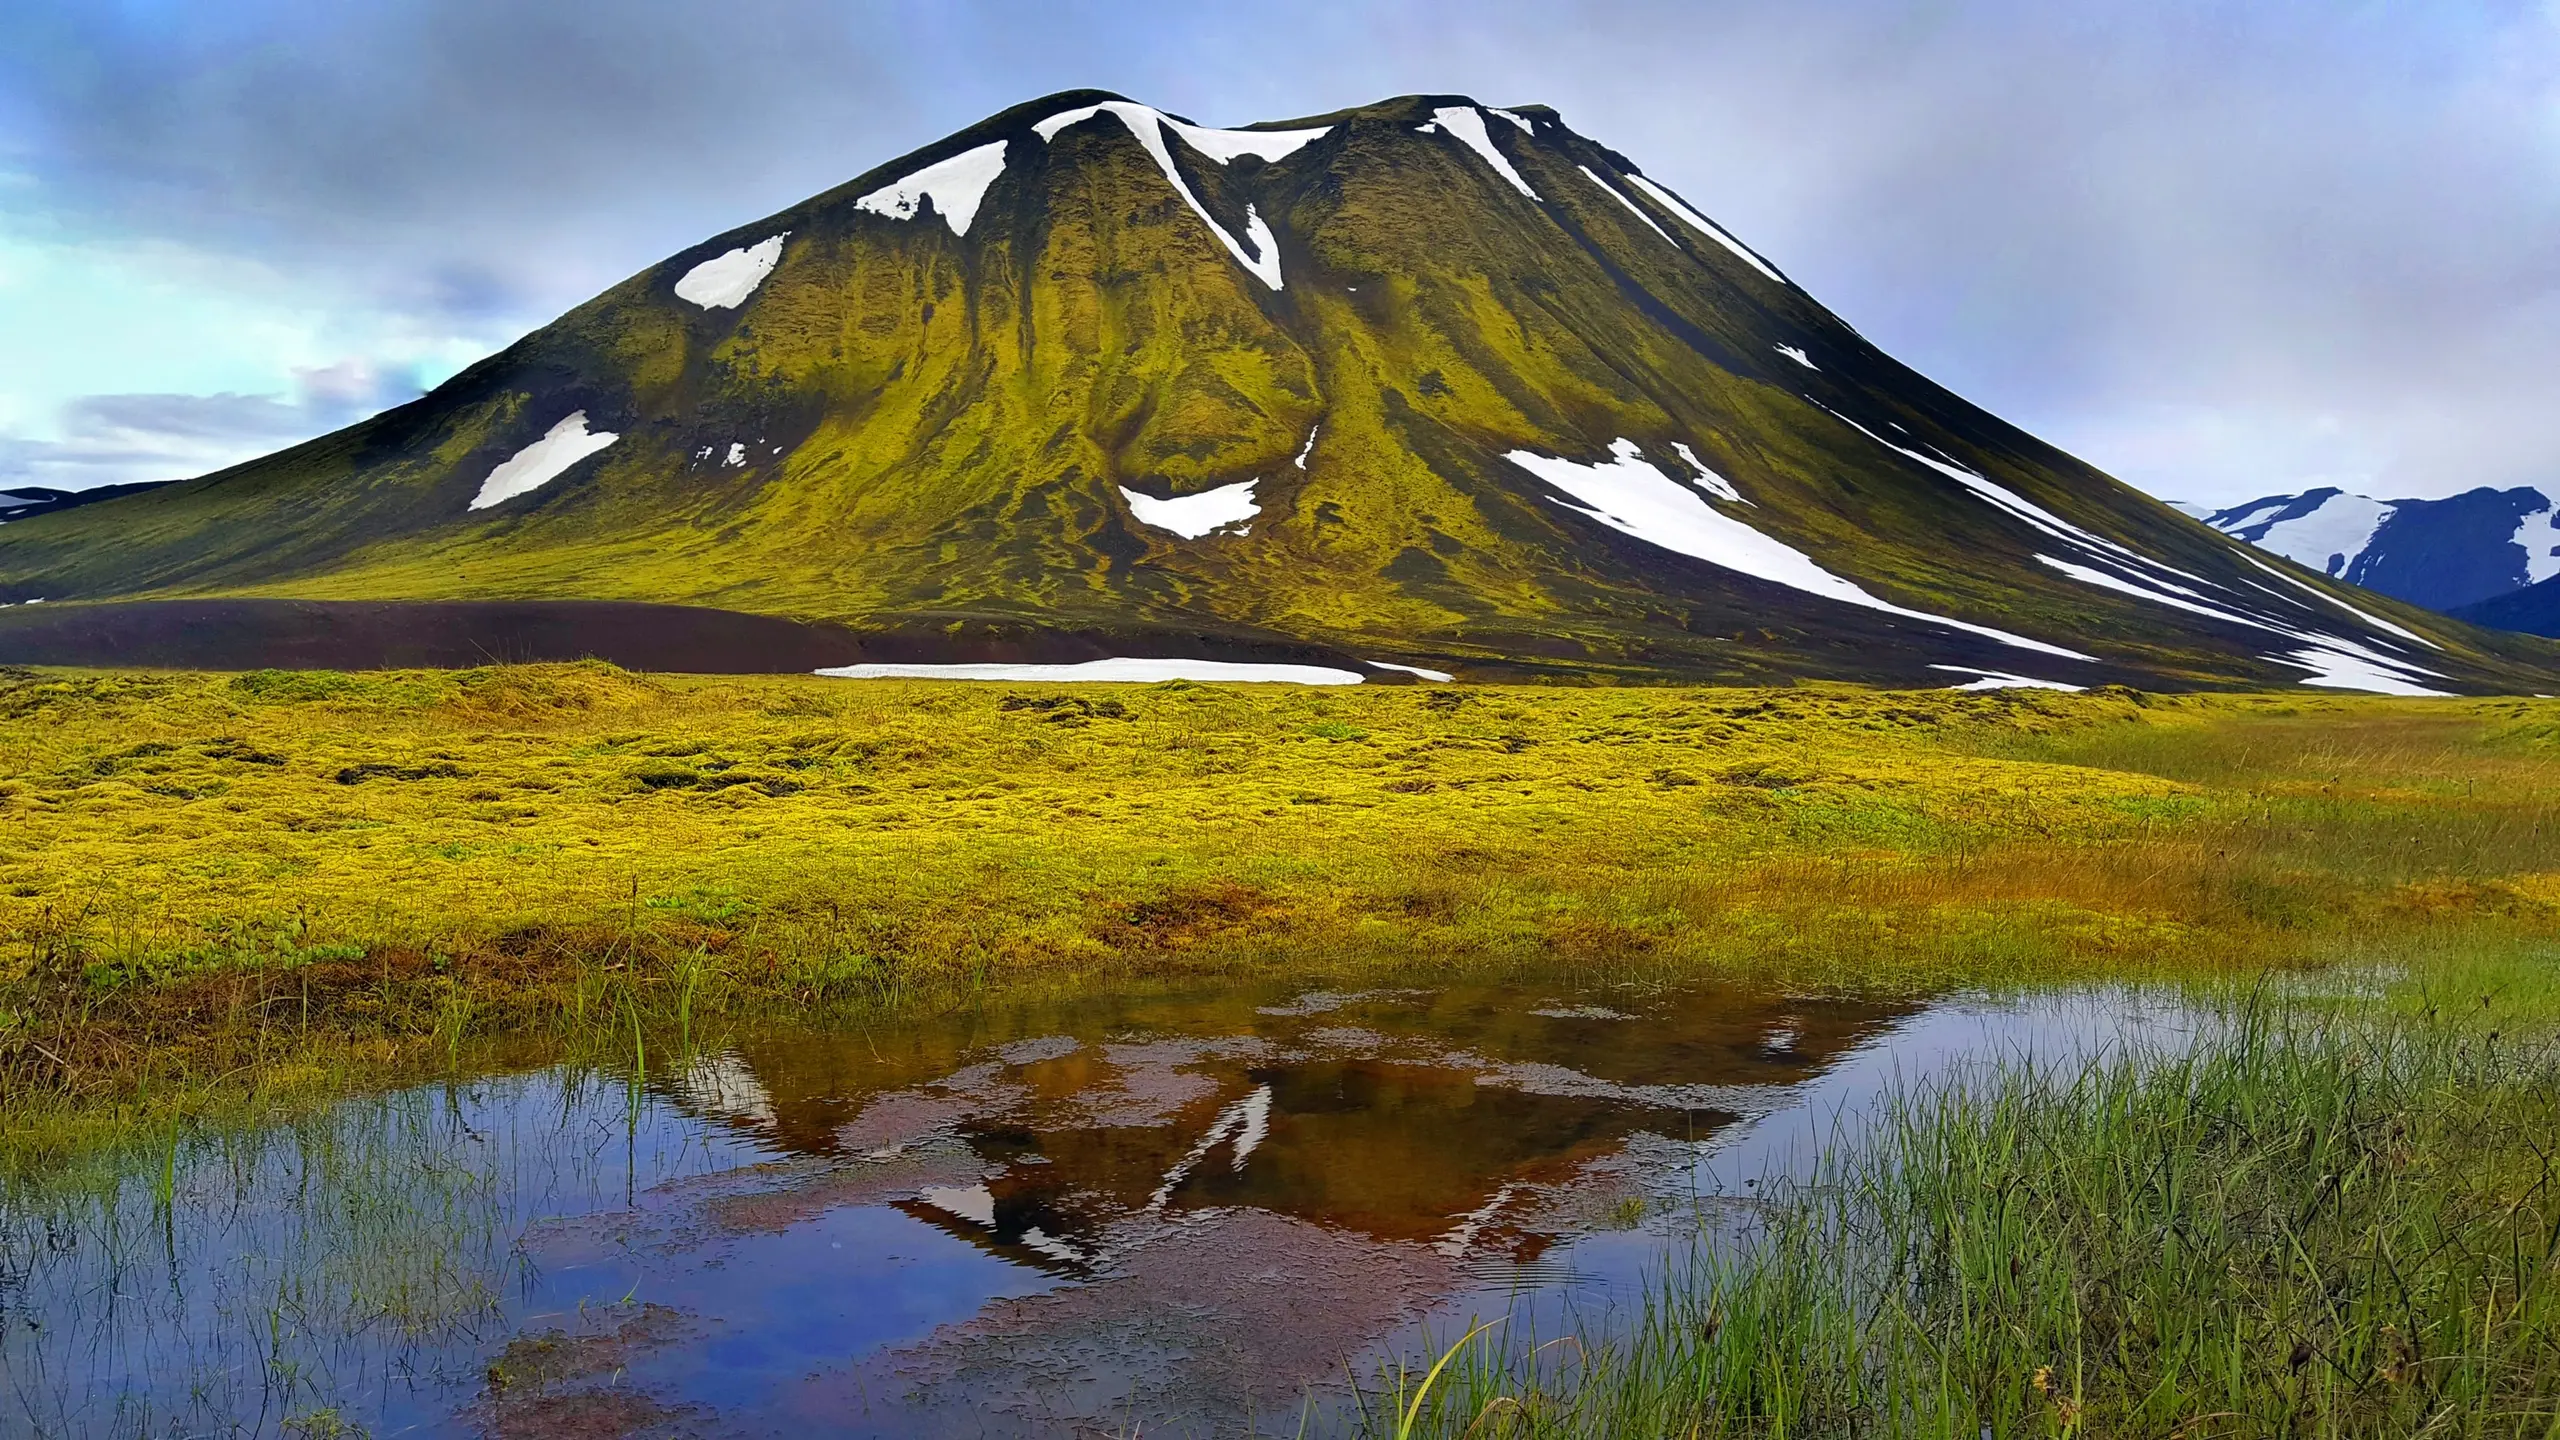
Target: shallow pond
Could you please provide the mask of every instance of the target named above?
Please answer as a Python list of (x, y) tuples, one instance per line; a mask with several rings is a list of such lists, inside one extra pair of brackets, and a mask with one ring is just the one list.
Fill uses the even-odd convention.
[(349, 1102), (304, 1123), (247, 1133), (182, 1134), (138, 1171), (81, 1194), (9, 1197), (0, 1218), (0, 1433), (43, 1435), (897, 1435), (1338, 1433), (1387, 1367), (1497, 1316), (1516, 1342), (1608, 1330), (1702, 1234), (1729, 1233), (1759, 1187), (1802, 1166), (1884, 1086), (1974, 1058), (2077, 1050), (2168, 1021), (2119, 995), (1895, 1005), (1716, 988), (1591, 990), (1518, 982), (1342, 993), (1251, 987), (1096, 998), (829, 1032), (757, 1035), (633, 1078), (585, 1071), (496, 1076)]

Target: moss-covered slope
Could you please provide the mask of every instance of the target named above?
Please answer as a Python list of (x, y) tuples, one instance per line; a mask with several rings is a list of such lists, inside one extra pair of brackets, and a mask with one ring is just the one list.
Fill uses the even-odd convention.
[[(2543, 646), (2479, 633), (2295, 569), (2272, 575), (2233, 543), (1951, 396), (1888, 357), (1621, 157), (1541, 109), (1490, 110), (1458, 97), (1419, 97), (1242, 131), (1198, 131), (1091, 91), (1028, 104), (638, 275), (405, 408), (208, 478), (0, 528), (0, 599), (255, 596), (356, 600), (580, 599), (673, 602), (913, 633), (1011, 627), (1289, 641), (1476, 670), (1755, 679), (1807, 676), (1954, 683), (1986, 670), (2064, 682), (2204, 686), (2338, 680), (2439, 689), (2553, 688)], [(587, 433), (617, 437), (526, 492), (476, 508), (500, 467), (581, 414)], [(1197, 525), (1151, 502), (1221, 492)]]

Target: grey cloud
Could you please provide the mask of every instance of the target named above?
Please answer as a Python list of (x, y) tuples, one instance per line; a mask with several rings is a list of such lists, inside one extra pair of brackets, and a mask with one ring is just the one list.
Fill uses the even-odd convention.
[(298, 372), (295, 397), (236, 394), (114, 394), (85, 396), (62, 407), (60, 441), (0, 437), (0, 489), (30, 487), (78, 491), (103, 484), (188, 478), (336, 429), (420, 394), (422, 388), (413, 372), (350, 361)]
[(145, 394), (87, 396), (65, 407), (65, 429), (91, 444), (119, 436), (145, 437), (170, 444), (212, 441), (271, 439), (293, 434), (303, 413), (300, 408), (271, 397), (225, 393), (212, 395)]
[(537, 323), (671, 251), (822, 189), (1009, 103), (1067, 85), (1101, 84), (1213, 121), (1278, 118), (1421, 89), (1548, 103), (1702, 203), (1878, 342), (1963, 394), (2162, 493), (2228, 500), (2321, 478), (2401, 495), (2560, 478), (2542, 414), (2560, 357), (2560, 24), (2545, 6), (2452, 0), (2413, 6), (1913, 0), (1248, 5), (647, 0), (608, 8), (563, 0), (402, 0), (362, 7), (284, 0), (140, 11), (61, 0), (20, 0), (0, 22), (0, 149), (68, 223), (168, 237), (305, 268), (332, 293), (466, 333)]

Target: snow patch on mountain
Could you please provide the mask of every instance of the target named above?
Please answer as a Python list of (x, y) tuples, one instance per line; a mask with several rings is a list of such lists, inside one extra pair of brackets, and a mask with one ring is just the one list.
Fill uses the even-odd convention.
[(1159, 122), (1176, 133), (1196, 152), (1222, 165), (1248, 156), (1275, 163), (1331, 132), (1331, 127), (1316, 127), (1294, 130), (1224, 130), (1190, 125), (1159, 114)]
[(1145, 150), (1178, 195), (1238, 262), (1273, 290), (1284, 289), (1275, 237), (1251, 205), (1247, 211), (1247, 248), (1214, 219), (1180, 175), (1164, 137), (1168, 128), (1181, 136), (1192, 149), (1222, 166), (1246, 154), (1274, 162), (1329, 132), (1329, 127), (1290, 131), (1225, 131), (1185, 125), (1147, 106), (1125, 101), (1111, 101), (1064, 111), (1036, 123), (1033, 128), (1044, 142), (1052, 142), (1060, 131), (1105, 113), (1116, 116)]
[(1653, 218), (1630, 198), (1618, 190), (1587, 166), (1576, 166), (1586, 177), (1665, 240), (1676, 247), (1677, 243)]
[(1534, 135), (1534, 123), (1526, 117), (1511, 111), (1494, 107), (1483, 107), (1486, 113), (1514, 124), (1525, 134)]
[(621, 437), (615, 432), (588, 432), (586, 411), (580, 410), (561, 420), (542, 437), (494, 467), (467, 508), (474, 511), (488, 508), (533, 490), (559, 476), (578, 461), (609, 446)]
[(1702, 234), (1722, 246), (1769, 279), (1780, 284), (1788, 283), (1775, 269), (1736, 239), (1681, 201), (1669, 191), (1639, 173), (1629, 172), (1626, 178)]
[(2301, 683), (2309, 686), (2405, 696), (2442, 696), (2449, 693), (2419, 684), (2396, 668), (2374, 662), (2371, 658), (2324, 647), (2309, 647), (2282, 657), (2283, 662), (2311, 670), (2315, 673)]
[[(2279, 635), (2307, 647), (2269, 660), (2315, 670), (2317, 675), (2346, 677), (2390, 675), (2392, 687), (2383, 693), (2434, 694), (2410, 677), (2437, 674), (2415, 663), (2376, 651), (2359, 641), (2300, 628), (2239, 605), (2237, 598), (2218, 600), (2163, 576), (2176, 576), (2206, 588), (2229, 592), (2229, 588), (2148, 556), (2070, 522), (1968, 468), (1895, 443), (1835, 411), (1829, 413), (1890, 450), (1950, 478), (1990, 504), (2047, 536), (2083, 553), (2085, 564), (2039, 553), (2037, 561), (2080, 582), (2222, 621)], [(2354, 613), (2383, 631), (2406, 635), (2407, 631), (2358, 611)], [(2329, 657), (2315, 666), (2302, 657), (2314, 655)], [(2305, 684), (2331, 684), (2331, 680), (2316, 678)], [(2311, 607), (2285, 600), (2305, 611)], [(2381, 688), (2345, 685), (2341, 688)]]
[(2537, 583), (2560, 574), (2560, 523), (2560, 513), (2551, 508), (2524, 516), (2513, 536), (2513, 542), (2524, 550), (2527, 584)]
[(2413, 676), (2434, 676), (2438, 673), (2406, 660), (2390, 657), (2352, 640), (2297, 629), (2270, 620), (2210, 604), (2190, 592), (2164, 593), (2169, 587), (2139, 584), (2114, 573), (2040, 554), (2035, 557), (2040, 563), (2082, 582), (2228, 623), (2276, 634), (2299, 643), (2303, 648), (2262, 657), (2273, 663), (2291, 665), (2315, 672), (2301, 684), (2403, 695), (2439, 695), (2445, 693), (2420, 684)]
[(2444, 649), (2440, 643), (2424, 635), (2374, 614), (2343, 599), (2305, 583), (2251, 556), (2243, 555), (2242, 559), (2277, 579), (2354, 616), (2370, 626), (2438, 650)]
[(896, 182), (857, 199), (854, 207), (903, 221), (914, 219), (928, 198), (955, 235), (965, 235), (989, 187), (1004, 170), (1008, 141), (996, 141), (931, 164)]
[(1610, 462), (1585, 463), (1524, 450), (1509, 451), (1505, 458), (1582, 503), (1555, 500), (1558, 504), (1646, 542), (1747, 575), (1818, 596), (1991, 638), (2009, 645), (2082, 661), (2093, 657), (2014, 634), (1892, 604), (1821, 568), (1808, 556), (1708, 506), (1697, 493), (1648, 462), (1632, 439), (1615, 441)]
[(1117, 657), (1076, 663), (872, 663), (820, 669), (813, 673), (833, 678), (866, 679), (900, 678), (993, 681), (1087, 683), (1151, 683), (1176, 679), (1200, 682), (1275, 683), (1342, 685), (1363, 683), (1364, 677), (1356, 672), (1332, 667), (1275, 663), (1227, 662), (1195, 659)]
[(1374, 669), (1410, 674), (1423, 679), (1439, 683), (1452, 683), (1455, 677), (1450, 673), (1432, 669), (1390, 662), (1364, 661), (1363, 663)]
[(2083, 692), (2085, 686), (1965, 666), (1930, 664), (1929, 669), (1951, 673), (1976, 675), (1975, 680), (1946, 687), (1958, 691), (1984, 691), (2013, 688), (2045, 689), (2066, 692)]
[(1809, 370), (1819, 371), (1819, 367), (1810, 360), (1807, 351), (1799, 347), (1781, 344), (1774, 347), (1776, 352)]
[(1731, 503), (1750, 504), (1732, 483), (1706, 466), (1685, 442), (1675, 442), (1672, 448), (1695, 473), (1694, 482), (1697, 486), (1720, 499)]
[(2273, 518), (2288, 507), (2278, 503), (2266, 518), (2215, 519), (2212, 523), (2235, 537), (2329, 575), (2342, 578), (2395, 509), (2394, 505), (2336, 491), (2307, 511), (2287, 518)]
[(1440, 107), (1434, 111), (1434, 123), (1479, 155), (1521, 194), (1534, 201), (1541, 199), (1509, 161), (1493, 144), (1482, 114), (1474, 106)]
[(1249, 521), (1261, 512), (1253, 493), (1258, 480), (1249, 480), (1190, 495), (1161, 500), (1121, 486), (1121, 491), (1135, 518), (1143, 524), (1194, 539)]
[(693, 266), (672, 288), (675, 295), (705, 309), (734, 308), (744, 302), (763, 282), (779, 262), (788, 230), (750, 246), (734, 249)]
[(1836, 411), (1820, 408), (1889, 450), (1953, 480), (1980, 499), (2046, 535), (2106, 563), (2139, 575), (2138, 585), (2193, 596), (2196, 592), (2159, 577), (2166, 574), (2212, 587), (2215, 583), (2068, 521), (1977, 472), (1928, 453), (1897, 444)]

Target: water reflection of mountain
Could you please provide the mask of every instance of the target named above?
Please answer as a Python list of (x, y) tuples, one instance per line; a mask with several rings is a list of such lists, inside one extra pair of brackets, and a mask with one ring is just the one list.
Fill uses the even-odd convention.
[(1539, 1218), (1557, 1192), (1643, 1135), (1698, 1141), (1776, 1100), (1906, 1013), (1902, 1008), (1708, 988), (1633, 999), (1541, 1001), (1498, 988), (1455, 987), (1431, 992), (1184, 997), (1118, 1002), (1097, 1011), (1023, 1009), (863, 1033), (758, 1037), (666, 1083), (685, 1108), (854, 1170), (937, 1154), (930, 1178), (895, 1200), (902, 1211), (1015, 1262), (1062, 1274), (1089, 1274), (1150, 1234), (1203, 1212), (1250, 1208), (1384, 1241), (1532, 1260), (1554, 1237)]

